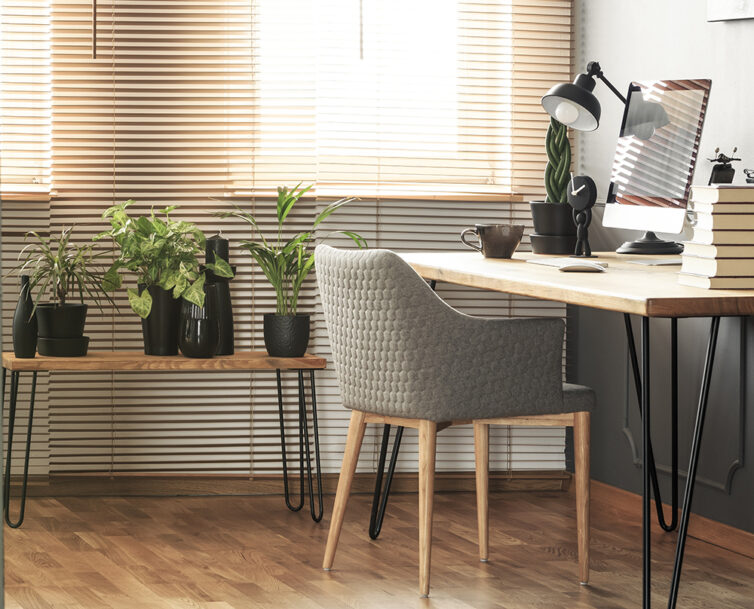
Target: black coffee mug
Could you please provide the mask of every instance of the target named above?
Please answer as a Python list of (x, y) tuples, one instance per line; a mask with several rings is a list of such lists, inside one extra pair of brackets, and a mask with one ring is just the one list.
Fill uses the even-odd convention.
[[(482, 253), (485, 258), (511, 258), (522, 238), (524, 230), (524, 225), (492, 224), (476, 224), (474, 228), (465, 228), (461, 234), (461, 239), (464, 244)], [(465, 238), (468, 233), (475, 234), (480, 245), (469, 242)]]

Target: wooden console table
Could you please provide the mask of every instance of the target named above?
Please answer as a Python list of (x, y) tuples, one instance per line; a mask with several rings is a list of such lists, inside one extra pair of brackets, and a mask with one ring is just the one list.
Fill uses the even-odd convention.
[[(13, 528), (20, 527), (24, 519), (37, 372), (56, 371), (117, 371), (121, 372), (138, 371), (276, 371), (285, 500), (287, 507), (293, 511), (299, 511), (304, 505), (304, 470), (306, 466), (310, 512), (314, 521), (319, 523), (323, 514), (320, 457), (314, 371), (326, 368), (326, 359), (309, 354), (298, 358), (285, 358), (269, 357), (265, 351), (238, 352), (233, 355), (202, 359), (188, 358), (181, 356), (147, 356), (140, 352), (129, 351), (103, 352), (94, 351), (83, 357), (54, 357), (16, 358), (12, 352), (2, 353), (2, 397), (0, 401), (0, 412), (5, 406), (6, 371), (11, 372), (7, 452), (3, 490), (3, 510), (6, 523)], [(10, 519), (10, 484), (11, 458), (19, 382), (21, 372), (32, 372), (32, 377), (23, 476), (18, 520), (14, 522)], [(299, 501), (295, 506), (290, 501), (286, 452), (281, 375), (282, 370), (298, 371), (299, 460), (300, 478)], [(307, 420), (304, 371), (309, 371), (318, 501), (318, 510), (315, 510), (311, 454)]]

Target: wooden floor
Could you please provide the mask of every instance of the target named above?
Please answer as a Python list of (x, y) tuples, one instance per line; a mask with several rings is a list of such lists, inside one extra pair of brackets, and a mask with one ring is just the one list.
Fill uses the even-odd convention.
[[(6, 608), (164, 609), (342, 608), (375, 609), (411, 608), (602, 609), (640, 607), (640, 516), (595, 498), (593, 506), (592, 577), (590, 587), (578, 585), (573, 496), (562, 492), (492, 493), (490, 500), (490, 562), (482, 565), (477, 558), (474, 494), (446, 493), (436, 495), (431, 599), (417, 598), (417, 495), (395, 495), (389, 508), (381, 538), (375, 543), (367, 537), (369, 496), (355, 495), (350, 503), (333, 572), (320, 570), (328, 522), (314, 524), (307, 513), (289, 513), (280, 497), (132, 498), (31, 498), (22, 530), (6, 530)], [(690, 538), (678, 608), (754, 608), (754, 560)], [(657, 537), (654, 556), (657, 579), (654, 603), (664, 608), (674, 536)], [(326, 497), (327, 516), (334, 498)]]

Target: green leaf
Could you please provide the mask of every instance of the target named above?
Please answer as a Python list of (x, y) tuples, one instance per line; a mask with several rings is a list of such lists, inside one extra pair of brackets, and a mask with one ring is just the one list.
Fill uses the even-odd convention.
[(151, 311), (152, 305), (152, 297), (146, 289), (142, 291), (141, 295), (135, 290), (132, 287), (127, 290), (129, 302), (132, 309), (137, 315), (143, 319), (147, 318)]
[(204, 307), (205, 295), (204, 289), (205, 279), (205, 275), (201, 274), (198, 279), (183, 292), (182, 297), (186, 300), (200, 307)]
[(356, 197), (347, 197), (334, 202), (325, 207), (319, 214), (316, 218), (314, 222), (313, 227), (315, 228), (322, 222), (330, 215), (338, 209), (343, 206), (347, 204), (356, 200)]
[(177, 274), (173, 291), (173, 298), (176, 299), (180, 298), (189, 286), (188, 280), (181, 274)]
[(102, 288), (107, 292), (114, 291), (122, 286), (122, 279), (118, 271), (120, 265), (117, 261), (106, 271), (102, 279)]
[(214, 272), (216, 276), (227, 278), (233, 278), (234, 274), (230, 265), (223, 259), (217, 256), (214, 263), (207, 263), (205, 266), (209, 269)]

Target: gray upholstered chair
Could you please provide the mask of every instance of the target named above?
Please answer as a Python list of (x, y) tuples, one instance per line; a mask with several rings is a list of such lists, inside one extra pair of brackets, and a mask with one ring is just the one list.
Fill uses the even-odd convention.
[(442, 301), (416, 272), (395, 253), (385, 250), (342, 251), (320, 244), (315, 253), (318, 282), (344, 406), (352, 410), (343, 463), (338, 484), (323, 566), (328, 571), (332, 566), (366, 424), (373, 422), (419, 428), (419, 542), (420, 594), (428, 596), (436, 438), (437, 431), (453, 424), (474, 423), (480, 558), (486, 562), (488, 542), (488, 468), (489, 424), (574, 426), (578, 553), (580, 582), (588, 581), (589, 507), (589, 416), (594, 400), (591, 389), (562, 383), (562, 349), (564, 325), (561, 319), (484, 319), (461, 314)]

